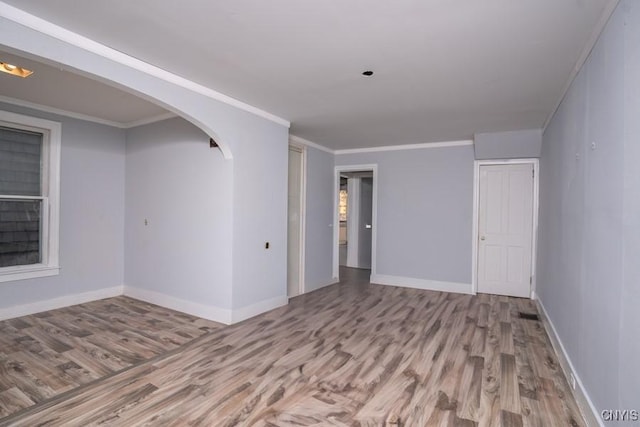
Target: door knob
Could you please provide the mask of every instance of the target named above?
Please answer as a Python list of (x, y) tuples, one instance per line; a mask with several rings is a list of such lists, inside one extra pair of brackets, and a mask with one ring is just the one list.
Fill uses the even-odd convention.
[(484, 241), (485, 240), (485, 236), (481, 236), (480, 239), (480, 240)]

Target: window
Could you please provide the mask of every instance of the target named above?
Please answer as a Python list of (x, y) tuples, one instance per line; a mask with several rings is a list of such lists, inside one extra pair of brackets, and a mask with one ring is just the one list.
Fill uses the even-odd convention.
[(58, 258), (59, 202), (59, 172), (61, 127), (60, 123), (7, 112), (0, 110), (0, 282), (55, 275), (59, 273)]
[(347, 194), (347, 190), (340, 190), (339, 195), (339, 221), (342, 222), (346, 222), (347, 220), (347, 201), (348, 197)]

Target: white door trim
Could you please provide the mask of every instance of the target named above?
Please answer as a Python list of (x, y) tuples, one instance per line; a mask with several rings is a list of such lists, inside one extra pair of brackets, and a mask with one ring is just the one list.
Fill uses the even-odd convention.
[(359, 267), (359, 256), (360, 206), (360, 198), (361, 182), (360, 178), (349, 177), (347, 184), (347, 204), (348, 208), (347, 213), (347, 252), (346, 265), (349, 267)]
[(537, 238), (538, 220), (539, 190), (539, 160), (536, 158), (528, 159), (513, 159), (491, 160), (474, 160), (474, 167), (473, 204), (472, 248), (472, 293), (477, 294), (478, 245), (479, 235), (479, 188), (480, 184), (479, 175), (480, 166), (493, 165), (528, 164), (532, 164), (534, 172), (533, 189), (533, 206), (531, 268), (530, 274), (532, 279), (530, 293), (530, 298), (535, 299), (536, 281)]
[(378, 175), (378, 164), (364, 164), (362, 165), (347, 165), (335, 166), (334, 177), (333, 235), (333, 277), (339, 280), (339, 217), (338, 213), (339, 203), (339, 196), (340, 174), (344, 172), (371, 171), (373, 176), (372, 203), (372, 231), (371, 264), (371, 276), (376, 275), (377, 255), (377, 197)]
[(301, 174), (300, 209), (299, 216), (300, 220), (299, 261), (299, 295), (305, 294), (305, 258), (306, 228), (306, 193), (307, 171), (307, 148), (305, 145), (297, 143), (290, 138), (289, 145), (301, 150)]

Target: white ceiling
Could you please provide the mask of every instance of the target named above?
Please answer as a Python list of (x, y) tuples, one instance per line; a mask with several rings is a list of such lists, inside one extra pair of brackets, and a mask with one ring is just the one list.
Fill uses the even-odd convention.
[(6, 52), (0, 50), (0, 61), (18, 65), (36, 72), (26, 79), (0, 72), (0, 101), (16, 102), (14, 100), (50, 107), (103, 120), (104, 122), (118, 126), (127, 126), (132, 123), (142, 122), (158, 116), (163, 117), (169, 113), (162, 108), (133, 95), (68, 71), (60, 67), (49, 65)]
[[(188, 1), (154, 0), (3, 0), (12, 5), (75, 32), (291, 121), (293, 134), (335, 149), (467, 139), (474, 133), (542, 127), (560, 99), (568, 83), (616, 0), (263, 0), (194, 0)], [(364, 69), (376, 72), (371, 78), (361, 76)]]

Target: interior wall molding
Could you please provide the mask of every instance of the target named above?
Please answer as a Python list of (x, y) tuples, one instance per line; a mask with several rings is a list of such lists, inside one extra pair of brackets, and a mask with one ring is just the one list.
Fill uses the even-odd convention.
[(352, 149), (347, 149), (335, 150), (333, 154), (339, 155), (365, 153), (391, 151), (410, 150), (417, 149), (436, 148), (453, 147), (473, 145), (473, 140), (458, 140), (456, 141), (448, 141), (424, 143), (397, 145), (392, 145), (375, 147)]
[(123, 286), (114, 286), (116, 287), (107, 288), (54, 298), (0, 309), (0, 321), (4, 320), (38, 313), (93, 301), (108, 298), (119, 296), (123, 294)]
[(176, 117), (176, 114), (169, 112), (155, 116), (126, 123), (113, 121), (100, 118), (93, 116), (57, 108), (1, 95), (0, 96), (0, 102), (21, 107), (29, 108), (35, 110), (71, 118), (123, 129), (128, 129), (139, 126), (149, 124)]
[(234, 324), (274, 309), (288, 304), (288, 298), (284, 296), (277, 297), (261, 301), (244, 307), (233, 309), (226, 309), (215, 306), (186, 300), (159, 292), (149, 290), (125, 285), (122, 292), (126, 296), (147, 302), (195, 316), (227, 325)]
[(202, 85), (133, 57), (57, 25), (0, 1), (0, 16), (7, 19), (79, 48), (128, 67), (197, 93), (276, 123), (286, 127), (290, 127), (289, 121), (263, 110)]
[(546, 332), (549, 337), (556, 354), (558, 357), (562, 370), (568, 383), (571, 384), (570, 377), (572, 373), (576, 381), (576, 388), (572, 391), (581, 412), (588, 426), (597, 426), (604, 427), (604, 424), (594, 404), (589, 396), (568, 355), (553, 324), (550, 319), (544, 306), (540, 299), (535, 299), (541, 319)]
[(344, 149), (334, 150), (314, 142), (295, 135), (290, 135), (290, 142), (310, 147), (332, 154), (339, 155), (365, 153), (390, 151), (409, 150), (415, 149), (436, 148), (453, 147), (473, 145), (475, 141), (471, 140), (460, 140), (423, 143), (396, 145), (392, 145), (351, 149)]
[(312, 292), (319, 289), (339, 283), (339, 278), (337, 277), (332, 277), (332, 278), (322, 281), (317, 282), (311, 285), (307, 284), (306, 283), (305, 293)]
[(290, 134), (290, 142), (292, 143), (314, 148), (331, 154), (335, 154), (335, 151), (329, 148), (303, 138), (293, 135)]
[(124, 295), (129, 297), (188, 314), (228, 325), (232, 323), (232, 312), (231, 310), (209, 305), (189, 301), (169, 295), (145, 289), (125, 285), (123, 292)]
[(240, 308), (233, 309), (231, 316), (231, 323), (237, 323), (255, 316), (288, 304), (288, 298), (285, 296), (281, 296), (265, 300)]
[(380, 274), (372, 274), (370, 279), (371, 283), (377, 284), (412, 288), (424, 290), (428, 290), (466, 294), (473, 294), (470, 283), (465, 283), (442, 281), (406, 277)]
[(619, 0), (605, 4), (605, 8), (599, 20), (594, 27), (592, 32), (573, 68), (569, 77), (565, 83), (555, 104), (551, 112), (547, 117), (542, 127), (542, 132), (544, 133), (551, 120), (560, 106), (568, 91), (571, 85), (589, 56), (611, 16), (618, 5)]
[(160, 114), (152, 117), (146, 118), (124, 123), (122, 125), (124, 129), (128, 129), (157, 122), (165, 120), (172, 118), (178, 117), (179, 116), (171, 112), (165, 112), (167, 113)]
[(266, 300), (244, 307), (231, 310), (185, 300), (155, 291), (125, 285), (107, 288), (49, 299), (0, 309), (0, 321), (34, 314), (46, 311), (58, 309), (89, 302), (124, 295), (139, 300), (199, 317), (228, 325), (239, 322), (271, 310), (288, 304), (288, 297), (282, 296)]

